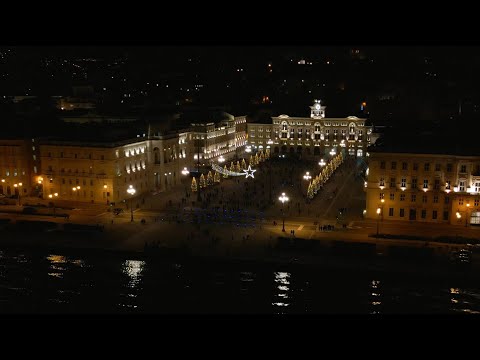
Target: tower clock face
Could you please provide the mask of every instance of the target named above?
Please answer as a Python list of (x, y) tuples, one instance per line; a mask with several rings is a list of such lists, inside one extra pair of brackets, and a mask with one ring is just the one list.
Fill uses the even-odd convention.
[(317, 103), (315, 106), (315, 108), (316, 110), (320, 110), (320, 104)]

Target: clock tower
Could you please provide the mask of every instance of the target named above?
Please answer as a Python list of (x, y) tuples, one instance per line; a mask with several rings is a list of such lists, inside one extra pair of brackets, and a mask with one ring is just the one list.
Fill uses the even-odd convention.
[(311, 107), (310, 105), (311, 112), (311, 116), (309, 117), (313, 118), (320, 119), (325, 117), (325, 110), (326, 106), (322, 106), (320, 100), (315, 100), (313, 105)]

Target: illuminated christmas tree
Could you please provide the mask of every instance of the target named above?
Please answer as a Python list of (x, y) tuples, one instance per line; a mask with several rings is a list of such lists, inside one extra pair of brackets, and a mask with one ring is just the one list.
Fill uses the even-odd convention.
[(240, 164), (240, 163), (241, 162), (237, 161), (236, 166), (236, 172), (239, 172), (239, 174), (242, 170)]
[(307, 196), (309, 199), (313, 199), (314, 195), (314, 192), (312, 183), (310, 183), (308, 187), (307, 194)]
[(246, 159), (242, 159), (241, 166), (242, 170), (248, 169), (247, 168), (247, 166), (245, 160)]
[(250, 155), (249, 164), (250, 166), (254, 166), (255, 165), (253, 155)]
[(260, 162), (264, 162), (265, 161), (265, 157), (263, 151), (263, 149), (260, 154), (259, 160)]
[(217, 172), (215, 172), (214, 177), (214, 182), (216, 183), (220, 183), (220, 174)]
[(206, 183), (205, 178), (203, 174), (201, 174), (199, 183), (200, 189), (201, 189), (206, 187)]
[(230, 169), (231, 172), (235, 172), (235, 167), (233, 162), (231, 162)]
[(256, 153), (255, 156), (254, 161), (256, 166), (257, 165), (259, 164), (259, 160), (258, 153)]
[(209, 186), (213, 185), (213, 177), (211, 171), (209, 171), (207, 177), (207, 185)]
[(198, 190), (197, 185), (197, 183), (195, 177), (192, 178), (191, 188), (192, 192), (196, 192)]
[(270, 158), (270, 149), (267, 148), (265, 154), (265, 158), (268, 159)]
[(228, 178), (227, 170), (228, 171), (226, 164), (225, 166), (224, 164), (224, 172), (223, 176), (224, 178)]

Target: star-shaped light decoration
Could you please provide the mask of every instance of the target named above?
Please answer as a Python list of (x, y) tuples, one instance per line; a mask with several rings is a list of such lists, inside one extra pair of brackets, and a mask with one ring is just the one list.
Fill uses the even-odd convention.
[(242, 170), (245, 172), (246, 176), (246, 178), (250, 177), (254, 178), (254, 172), (256, 172), (256, 170), (252, 170), (250, 165), (249, 164), (248, 169)]

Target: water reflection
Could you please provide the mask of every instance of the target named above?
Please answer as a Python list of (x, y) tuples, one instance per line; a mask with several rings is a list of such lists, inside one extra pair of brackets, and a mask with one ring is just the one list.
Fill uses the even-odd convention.
[(289, 281), (291, 274), (287, 272), (274, 272), (275, 278), (275, 282), (277, 285), (278, 292), (274, 296), (279, 300), (271, 304), (275, 307), (287, 307), (291, 304), (288, 301), (289, 297), (288, 293), (290, 289), (289, 284), (290, 286), (290, 281)]
[(135, 289), (138, 285), (140, 281), (143, 270), (145, 265), (145, 261), (139, 260), (125, 260), (124, 264), (123, 265), (123, 273), (129, 277), (128, 287)]
[(67, 262), (67, 260), (65, 256), (59, 255), (50, 255), (46, 258), (49, 262), (50, 260), (50, 265), (48, 275), (54, 277), (59, 278), (63, 278), (63, 274), (65, 270)]
[(379, 308), (379, 307), (382, 303), (380, 298), (381, 294), (380, 289), (380, 280), (372, 280), (370, 284), (370, 296), (373, 297), (370, 301), (370, 304), (374, 306), (373, 311), (372, 309), (371, 314), (376, 314), (380, 313)]

